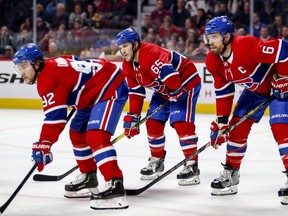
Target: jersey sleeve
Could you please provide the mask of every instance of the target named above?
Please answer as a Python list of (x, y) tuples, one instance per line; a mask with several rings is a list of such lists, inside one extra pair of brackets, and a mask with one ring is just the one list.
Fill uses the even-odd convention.
[(280, 77), (288, 77), (288, 69), (287, 71), (288, 65), (288, 42), (284, 40), (281, 40), (281, 50), (279, 56), (280, 61), (281, 62), (277, 63), (277, 72)]
[[(77, 82), (77, 78), (72, 76), (73, 74), (62, 66), (59, 69), (56, 64), (50, 63), (45, 64), (45, 71), (41, 71), (38, 77), (37, 84), (38, 93), (42, 100), (43, 106), (44, 115), (45, 115), (40, 136), (39, 140), (47, 140), (53, 143), (57, 141), (67, 122), (67, 110), (68, 106), (67, 104), (68, 96), (74, 86), (75, 82)], [(66, 67), (69, 68), (69, 66)]]
[(277, 66), (277, 72), (279, 77), (288, 77), (288, 61), (285, 62), (277, 63), (276, 68)]
[[(66, 124), (67, 120), (66, 121), (67, 112), (67, 108), (68, 106), (64, 104), (58, 104), (57, 106), (55, 102), (55, 106), (51, 105), (48, 107), (43, 107), (44, 115), (45, 115), (40, 136), (40, 140), (48, 140), (52, 142), (53, 143), (57, 141), (60, 134), (63, 130)], [(54, 99), (57, 100), (57, 97)]]
[(288, 61), (288, 42), (280, 39), (274, 40), (263, 41), (257, 38), (252, 38), (250, 36), (248, 41), (247, 39), (243, 45), (246, 49), (246, 53), (243, 53), (243, 55), (247, 55), (247, 59), (250, 59), (257, 62), (272, 64), (275, 63), (284, 62)]
[[(163, 64), (162, 65), (161, 69), (160, 67), (160, 72), (159, 77), (160, 79), (164, 84), (170, 91), (174, 91), (181, 87), (182, 83), (179, 75), (179, 70), (178, 72), (177, 68), (174, 68), (170, 60), (172, 58), (171, 53), (167, 51), (163, 51), (163, 53), (160, 53), (159, 59), (159, 63)], [(181, 57), (179, 54), (179, 59), (181, 59)], [(156, 66), (158, 60), (155, 63)]]
[(133, 74), (131, 67), (128, 62), (123, 62), (123, 70), (125, 71), (126, 75), (126, 80), (128, 85), (129, 95), (129, 113), (134, 114), (140, 115), (141, 113), (144, 101), (144, 99), (146, 96), (146, 91), (144, 87), (139, 84), (135, 76), (133, 76), (134, 72)]
[(144, 87), (139, 85), (136, 85), (135, 81), (136, 80), (130, 77), (127, 77), (127, 82), (129, 87), (129, 82), (133, 84), (130, 85), (132, 86), (128, 88), (129, 90), (129, 104), (130, 102), (129, 109), (129, 113), (133, 114), (137, 114), (140, 115), (143, 106), (144, 100), (146, 93), (146, 91)]
[(225, 77), (221, 74), (223, 73), (219, 63), (213, 54), (210, 52), (207, 56), (206, 61), (206, 65), (207, 69), (211, 74), (213, 78), (214, 82), (215, 93), (216, 101), (216, 114), (219, 118), (221, 116), (225, 116), (229, 117), (232, 109), (233, 102), (235, 91), (235, 87), (234, 83), (227, 81)]

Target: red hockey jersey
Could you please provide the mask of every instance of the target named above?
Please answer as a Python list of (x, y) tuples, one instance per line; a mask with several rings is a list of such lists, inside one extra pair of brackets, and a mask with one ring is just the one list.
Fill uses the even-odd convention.
[[(271, 88), (271, 80), (274, 73), (277, 73), (288, 76), (288, 66), (287, 64), (288, 56), (287, 52), (288, 48), (288, 43), (282, 40), (277, 40), (263, 41), (258, 38), (250, 36), (235, 36), (232, 45), (232, 51), (229, 58), (224, 60), (221, 56), (212, 54), (210, 51), (206, 59), (206, 66), (208, 71), (213, 75), (216, 98), (216, 104), (217, 116), (229, 116), (231, 112), (235, 88), (234, 84), (237, 84), (249, 90), (257, 93), (266, 95), (270, 94)], [(282, 70), (283, 67), (287, 69)]]
[(155, 44), (146, 43), (142, 43), (139, 52), (138, 63), (123, 61), (123, 69), (127, 74), (127, 80), (129, 89), (130, 113), (140, 114), (142, 109), (143, 101), (145, 97), (145, 88), (151, 89), (162, 95), (163, 97), (167, 97), (167, 92), (168, 90), (172, 91), (177, 89), (181, 86), (190, 91), (195, 86), (201, 82), (200, 77), (194, 64), (190, 60), (176, 52), (164, 49)]
[(37, 87), (38, 93), (42, 100), (45, 117), (40, 137), (40, 140), (48, 140), (52, 142), (56, 142), (66, 123), (67, 111), (67, 107), (73, 107), (77, 109), (82, 109), (92, 107), (95, 103), (115, 97), (117, 87), (125, 80), (125, 74), (119, 67), (103, 59), (80, 61), (65, 57), (58, 57), (45, 60), (45, 64), (43, 69), (39, 74), (37, 80)]

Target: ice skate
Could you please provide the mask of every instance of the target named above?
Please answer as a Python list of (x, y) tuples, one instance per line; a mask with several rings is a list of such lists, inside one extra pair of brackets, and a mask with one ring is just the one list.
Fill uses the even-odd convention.
[(198, 163), (199, 162), (191, 160), (193, 161), (187, 161), (189, 162), (185, 163), (183, 169), (179, 172), (181, 173), (177, 174), (177, 179), (179, 179), (178, 185), (179, 184), (180, 186), (184, 186), (200, 184), (200, 180), (199, 175), (200, 175), (200, 171), (198, 167)]
[(86, 173), (81, 173), (76, 176), (75, 181), (71, 182), (70, 183), (65, 185), (65, 195), (63, 195), (67, 198), (86, 198), (90, 197), (92, 193), (98, 193), (98, 188), (97, 190), (98, 184), (97, 176), (95, 171), (92, 172)]
[(149, 164), (140, 171), (140, 173), (143, 175), (139, 178), (142, 180), (151, 180), (155, 179), (159, 176), (161, 175), (164, 170), (164, 163), (165, 155), (164, 158), (159, 158), (151, 156), (149, 159)]
[(238, 191), (237, 186), (239, 183), (240, 172), (239, 169), (231, 169), (233, 168), (229, 165), (222, 165), (224, 166), (224, 170), (221, 172), (220, 177), (215, 179), (211, 184), (212, 189), (211, 195), (219, 196), (230, 195), (236, 194)]
[(112, 178), (107, 184), (107, 189), (104, 191), (97, 194), (92, 194), (90, 200), (90, 207), (93, 209), (97, 210), (116, 209), (124, 209), (129, 207), (128, 203), (126, 199), (126, 193), (123, 184), (123, 180), (118, 178)]
[(287, 180), (284, 186), (284, 187), (281, 188), (278, 192), (278, 196), (281, 197), (282, 197), (282, 199), (281, 204), (284, 205), (288, 205), (288, 171), (284, 171), (283, 173), (286, 174), (287, 178)]

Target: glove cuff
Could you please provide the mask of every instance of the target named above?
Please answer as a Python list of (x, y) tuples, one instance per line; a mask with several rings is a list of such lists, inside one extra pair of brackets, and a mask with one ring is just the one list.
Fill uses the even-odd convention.
[(50, 151), (51, 145), (52, 147), (52, 142), (50, 141), (45, 140), (41, 141), (38, 142), (34, 143), (33, 142), (32, 149), (33, 150), (39, 150), (46, 151), (44, 150)]
[(127, 115), (127, 116), (131, 116), (135, 118), (137, 118), (141, 115), (139, 114), (133, 114), (128, 112)]
[(228, 120), (228, 116), (221, 116), (217, 117), (217, 123), (220, 124), (227, 124), (229, 119)]
[(133, 116), (129, 115), (125, 115), (124, 118), (124, 122), (132, 122), (133, 120)]

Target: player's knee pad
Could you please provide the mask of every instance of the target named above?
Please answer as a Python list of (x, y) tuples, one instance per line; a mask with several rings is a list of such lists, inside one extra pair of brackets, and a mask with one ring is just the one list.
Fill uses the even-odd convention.
[(165, 147), (165, 141), (166, 139), (164, 133), (164, 123), (161, 121), (156, 120), (152, 119), (148, 119), (146, 123), (148, 139), (151, 155), (155, 157), (164, 157), (165, 155), (164, 149)]
[[(187, 157), (194, 153), (197, 149), (197, 145), (198, 139), (197, 135), (195, 133), (195, 124), (192, 122), (174, 122), (173, 125), (178, 135), (179, 139), (180, 145), (182, 149), (184, 156)], [(192, 159), (194, 160), (198, 160), (198, 156), (196, 156)]]
[(86, 133), (76, 131), (72, 129), (69, 130), (70, 139), (72, 143), (73, 147), (78, 148), (82, 148), (88, 146), (88, 144), (86, 140)]
[[(247, 141), (248, 136), (250, 132), (252, 126), (255, 121), (256, 120), (251, 119), (247, 119), (239, 125), (229, 132), (229, 141), (241, 144), (242, 143), (246, 143)], [(233, 116), (229, 124), (232, 125), (233, 125), (239, 121), (241, 117)]]
[(288, 169), (288, 149), (287, 145), (288, 141), (288, 133), (287, 135), (288, 128), (288, 124), (280, 123), (275, 123), (277, 124), (272, 124), (271, 127), (274, 138), (277, 143), (278, 143), (279, 153), (281, 157), (286, 170)]
[(70, 134), (70, 138), (73, 145), (73, 150), (74, 154), (77, 159), (76, 160), (80, 170), (83, 173), (92, 172), (90, 171), (95, 171), (97, 168), (94, 160), (92, 151), (88, 144), (86, 140), (86, 133), (79, 132), (72, 129), (70, 129), (69, 134)]
[(93, 152), (106, 146), (111, 145), (111, 141), (110, 140), (112, 135), (111, 134), (111, 133), (101, 130), (90, 130), (86, 132), (86, 138), (89, 145)]
[(275, 140), (278, 144), (286, 142), (287, 144), (288, 140), (288, 135), (287, 130), (288, 132), (288, 124), (280, 123), (275, 123), (277, 124), (272, 124), (271, 127), (273, 135)]
[(189, 135), (194, 135), (195, 133), (195, 124), (192, 122), (175, 122), (174, 121), (173, 126), (177, 133), (179, 137), (181, 137)]
[(146, 125), (147, 133), (152, 136), (157, 136), (161, 135), (161, 137), (164, 133), (164, 129), (165, 125), (162, 121), (152, 119), (148, 119), (146, 122)]

